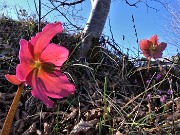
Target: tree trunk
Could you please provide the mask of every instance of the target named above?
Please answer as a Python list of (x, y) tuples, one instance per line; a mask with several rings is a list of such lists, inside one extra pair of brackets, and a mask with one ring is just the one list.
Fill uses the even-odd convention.
[(81, 57), (86, 58), (88, 53), (94, 46), (92, 43), (93, 38), (96, 39), (100, 38), (101, 35), (104, 28), (105, 23), (110, 9), (111, 0), (91, 0), (92, 8), (89, 18), (85, 27), (83, 31), (82, 38), (81, 53)]

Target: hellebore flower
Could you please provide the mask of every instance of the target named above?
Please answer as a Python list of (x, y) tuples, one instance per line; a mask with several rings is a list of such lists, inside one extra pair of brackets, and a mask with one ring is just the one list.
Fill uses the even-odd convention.
[(24, 39), (20, 39), (20, 49), (19, 54), (20, 64), (17, 65), (16, 70), (16, 76), (14, 75), (6, 75), (7, 80), (14, 84), (18, 85), (24, 82), (32, 87), (32, 91), (31, 92), (33, 96), (43, 101), (44, 104), (48, 107), (52, 107), (54, 102), (49, 98), (47, 97), (56, 98), (62, 98), (74, 93), (75, 87), (72, 83), (69, 82), (68, 78), (64, 74), (60, 72), (60, 68), (65, 61), (67, 60), (69, 53), (69, 51), (65, 48), (56, 44), (50, 43), (49, 43), (52, 38), (58, 33), (62, 33), (62, 25), (59, 21), (58, 23), (52, 23), (45, 26), (42, 31), (38, 33), (28, 41)]
[(167, 43), (161, 42), (160, 44), (158, 41), (158, 37), (157, 35), (153, 35), (149, 40), (144, 39), (140, 41), (140, 48), (144, 56), (149, 59), (150, 58), (160, 58), (162, 57), (162, 53), (167, 46)]

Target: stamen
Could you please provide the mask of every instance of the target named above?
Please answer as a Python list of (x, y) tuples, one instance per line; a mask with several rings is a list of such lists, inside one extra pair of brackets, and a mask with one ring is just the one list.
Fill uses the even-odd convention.
[(42, 65), (42, 63), (38, 60), (36, 61), (35, 62), (35, 66), (36, 68), (40, 68)]

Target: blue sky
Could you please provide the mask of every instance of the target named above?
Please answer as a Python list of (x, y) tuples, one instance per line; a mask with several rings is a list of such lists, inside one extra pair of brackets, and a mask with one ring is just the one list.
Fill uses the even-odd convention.
[[(159, 10), (158, 12), (152, 9), (148, 8), (148, 11), (144, 3), (141, 3), (137, 4), (138, 8), (134, 7), (131, 7), (121, 0), (112, 0), (110, 12), (105, 26), (104, 33), (110, 36), (111, 36), (109, 28), (109, 20), (110, 18), (111, 27), (115, 41), (119, 44), (124, 53), (128, 50), (125, 48), (129, 48), (136, 53), (136, 49), (138, 48), (138, 44), (136, 42), (135, 32), (134, 32), (132, 19), (132, 15), (134, 16), (136, 28), (139, 40), (144, 39), (149, 39), (152, 35), (157, 34), (159, 37), (159, 41), (166, 42), (166, 38), (164, 38), (166, 34), (167, 33), (163, 32), (166, 21), (165, 16), (169, 13), (167, 13), (166, 9), (164, 9), (162, 5), (156, 2), (149, 2), (149, 6), (151, 6)], [(35, 9), (33, 4), (33, 0), (8, 0), (10, 1), (6, 2), (12, 10), (8, 10), (8, 15), (11, 16), (15, 17), (16, 15), (14, 8), (12, 5), (16, 5), (22, 7), (28, 11), (30, 13), (34, 12), (35, 14)], [(83, 4), (79, 6), (79, 10), (82, 6), (83, 11), (79, 12), (79, 15), (83, 15), (87, 20), (91, 9), (91, 5), (90, 0), (86, 0)], [(177, 47), (170, 45), (168, 45), (165, 51), (163, 57), (167, 57), (178, 54), (177, 53)], [(59, 16), (58, 12), (52, 12), (48, 17), (47, 15), (48, 20), (55, 21), (65, 21), (65, 19)], [(46, 14), (48, 9), (43, 7), (42, 11), (42, 15)], [(85, 21), (83, 22), (84, 21), (78, 22), (77, 20), (77, 23), (81, 23), (83, 27), (84, 24), (85, 26)], [(43, 3), (47, 3), (47, 0), (42, 0)], [(125, 40), (123, 40), (122, 35), (126, 36), (125, 37)], [(133, 52), (130, 51), (130, 55), (134, 55)], [(5, 0), (0, 0), (0, 4), (1, 3)], [(128, 0), (132, 2), (136, 0)], [(36, 0), (37, 2), (38, 4), (38, 0)], [(30, 4), (28, 7), (28, 3)]]

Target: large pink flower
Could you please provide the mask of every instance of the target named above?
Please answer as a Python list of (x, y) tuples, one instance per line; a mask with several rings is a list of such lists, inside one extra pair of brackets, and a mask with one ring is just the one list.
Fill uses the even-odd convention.
[(153, 35), (149, 40), (144, 39), (140, 41), (140, 48), (143, 54), (146, 58), (160, 58), (162, 57), (162, 53), (167, 46), (167, 43), (161, 42), (160, 44), (158, 41), (158, 37), (157, 35)]
[(32, 37), (30, 41), (28, 41), (24, 39), (20, 40), (20, 49), (19, 54), (20, 64), (17, 65), (16, 70), (16, 76), (14, 75), (6, 75), (6, 78), (11, 82), (17, 85), (21, 83), (22, 82), (24, 82), (32, 87), (32, 95), (43, 101), (43, 103), (49, 107), (53, 107), (53, 101), (49, 98), (47, 97), (58, 98), (62, 98), (74, 93), (75, 87), (72, 83), (70, 83), (67, 77), (62, 73), (59, 70), (63, 63), (67, 60), (69, 53), (69, 51), (65, 48), (61, 46), (51, 43), (49, 43), (52, 38), (58, 33), (62, 33), (62, 25), (59, 21), (58, 23), (52, 23), (47, 25), (43, 28), (42, 32), (37, 33), (36, 36)]

